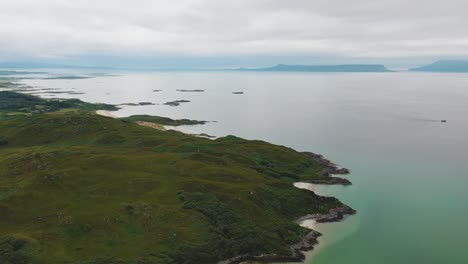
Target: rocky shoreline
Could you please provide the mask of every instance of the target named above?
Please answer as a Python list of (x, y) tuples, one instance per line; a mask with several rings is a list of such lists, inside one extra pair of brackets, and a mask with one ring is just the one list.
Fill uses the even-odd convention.
[(333, 175), (345, 175), (350, 174), (350, 170), (343, 168), (339, 168), (338, 165), (327, 159), (323, 155), (317, 154), (310, 152), (302, 152), (307, 155), (308, 155), (322, 167), (319, 173), (320, 179), (311, 180), (307, 183), (322, 184), (333, 185), (337, 184), (346, 185), (351, 185), (352, 183), (347, 179), (339, 177)]
[[(239, 256), (219, 262), (217, 264), (239, 264), (248, 261), (254, 261), (266, 263), (273, 262), (304, 262), (305, 256), (303, 252), (313, 250), (316, 244), (318, 244), (318, 238), (323, 234), (312, 229), (300, 242), (291, 246), (291, 255), (287, 256), (272, 254), (268, 254), (256, 256), (245, 255)], [(320, 223), (331, 222), (337, 222), (343, 220), (345, 216), (357, 214), (355, 210), (345, 204), (341, 207), (332, 209), (326, 214), (312, 214), (304, 216), (297, 220), (299, 223), (306, 220), (314, 220)]]
[[(276, 262), (304, 262), (305, 256), (303, 252), (313, 250), (316, 244), (318, 244), (318, 238), (323, 235), (315, 230), (311, 230), (300, 242), (291, 246), (291, 255), (286, 256), (275, 254), (268, 254), (256, 256), (245, 255), (233, 257), (233, 258), (218, 262), (218, 264), (238, 264), (249, 261), (253, 261), (265, 263)], [(339, 168), (338, 165), (325, 158), (321, 155), (310, 152), (303, 152), (308, 155), (322, 167), (319, 174), (323, 179), (314, 180), (308, 182), (315, 184), (337, 184), (348, 185), (352, 184), (349, 180), (342, 178), (332, 176), (335, 175), (343, 175), (350, 174), (350, 170), (343, 168)], [(330, 209), (328, 213), (322, 214), (310, 214), (298, 219), (297, 222), (300, 223), (306, 220), (314, 220), (319, 223), (337, 222), (343, 220), (348, 215), (355, 215), (357, 211), (346, 205), (341, 206), (341, 207)]]

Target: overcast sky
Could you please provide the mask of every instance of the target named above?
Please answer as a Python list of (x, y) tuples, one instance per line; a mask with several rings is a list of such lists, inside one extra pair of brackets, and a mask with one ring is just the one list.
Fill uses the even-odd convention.
[(91, 63), (125, 64), (125, 61), (152, 65), (153, 60), (164, 64), (171, 60), (170, 66), (220, 66), (240, 64), (259, 65), (273, 63), (326, 63), (373, 62), (411, 64), (443, 58), (468, 57), (468, 0), (257, 0), (130, 0), (0, 0), (0, 60), (34, 60)]

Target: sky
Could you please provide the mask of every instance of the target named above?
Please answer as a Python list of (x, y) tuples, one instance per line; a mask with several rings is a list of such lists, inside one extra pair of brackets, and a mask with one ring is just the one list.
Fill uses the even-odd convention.
[(466, 29), (468, 25), (468, 1), (464, 0), (239, 0), (232, 1), (218, 0), (55, 0), (0, 0), (0, 61), (30, 61), (123, 67), (127, 66), (176, 68), (183, 67), (244, 67), (267, 66), (279, 63), (300, 64), (381, 63), (396, 67), (408, 67), (448, 58), (468, 58), (468, 35)]

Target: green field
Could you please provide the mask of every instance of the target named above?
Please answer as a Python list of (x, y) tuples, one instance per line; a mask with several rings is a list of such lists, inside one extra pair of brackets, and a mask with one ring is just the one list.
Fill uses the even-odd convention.
[(159, 263), (212, 263), (241, 254), (290, 253), (289, 245), (299, 241), (308, 231), (295, 223), (296, 219), (307, 214), (327, 211), (342, 204), (335, 198), (318, 196), (311, 192), (293, 187), (295, 181), (316, 179), (320, 167), (308, 156), (286, 147), (229, 136), (213, 140), (194, 137), (174, 131), (162, 131), (137, 125), (130, 119), (114, 119), (93, 114), (95, 109), (113, 109), (108, 105), (94, 105), (75, 100), (55, 101), (9, 92), (0, 92), (0, 263), (11, 264), (36, 263), (44, 264), (57, 263), (87, 264), (122, 263), (142, 264)]

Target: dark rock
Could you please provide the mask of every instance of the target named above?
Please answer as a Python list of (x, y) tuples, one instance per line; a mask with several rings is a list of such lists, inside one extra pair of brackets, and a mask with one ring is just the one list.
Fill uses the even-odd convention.
[(316, 179), (308, 181), (307, 182), (315, 184), (335, 185), (337, 184), (344, 185), (352, 185), (352, 183), (347, 179), (342, 178), (338, 177), (331, 177), (329, 176), (322, 179)]
[(186, 103), (191, 101), (188, 100), (175, 100), (177, 101), (173, 101), (164, 103), (164, 105), (174, 106), (178, 106), (182, 103)]
[[(300, 242), (291, 246), (291, 253), (289, 256), (274, 254), (268, 254), (256, 256), (243, 255), (232, 258), (224, 261), (218, 262), (218, 264), (237, 264), (248, 261), (254, 261), (266, 263), (275, 262), (300, 262), (304, 261), (305, 257), (303, 251), (309, 251), (313, 249), (318, 242), (318, 237), (323, 236), (320, 232), (313, 230), (304, 236)], [(299, 219), (298, 222), (301, 222), (305, 220), (313, 219), (320, 223), (327, 222), (333, 222), (342, 220), (346, 215), (352, 215), (356, 213), (356, 211), (348, 206), (344, 205), (342, 207), (331, 209), (328, 213), (324, 214), (314, 214), (308, 215)]]
[(325, 158), (321, 155), (310, 152), (303, 152), (308, 155), (323, 168), (321, 170), (319, 173), (320, 178), (315, 180), (310, 181), (311, 183), (322, 184), (337, 184), (350, 185), (351, 183), (350, 181), (342, 178), (336, 177), (332, 177), (332, 175), (345, 175), (350, 174), (350, 170), (343, 168), (339, 168), (336, 164)]
[(149, 105), (156, 105), (154, 103), (148, 102), (139, 102), (138, 104), (142, 106)]
[(176, 91), (183, 92), (204, 92), (205, 90), (196, 89), (192, 90), (181, 89), (177, 89)]

